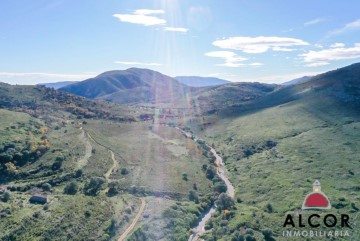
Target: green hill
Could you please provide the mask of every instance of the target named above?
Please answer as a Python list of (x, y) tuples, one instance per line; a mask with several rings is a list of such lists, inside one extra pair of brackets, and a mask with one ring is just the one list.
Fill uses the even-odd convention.
[[(144, 210), (129, 236), (128, 240), (187, 240), (201, 215), (213, 204), (222, 200), (220, 193), (224, 191), (224, 184), (215, 174), (214, 157), (204, 143), (214, 147), (224, 159), (230, 180), (235, 188), (235, 205), (223, 210), (217, 210), (206, 227), (209, 231), (202, 236), (203, 240), (242, 240), (241, 231), (246, 230), (258, 240), (263, 240), (262, 230), (273, 231), (273, 240), (288, 241), (282, 235), (284, 218), (288, 214), (297, 215), (306, 194), (310, 192), (315, 178), (319, 180), (332, 205), (329, 211), (314, 211), (319, 214), (349, 214), (352, 234), (351, 240), (359, 240), (359, 195), (360, 171), (359, 167), (360, 137), (360, 63), (316, 76), (303, 83), (284, 87), (257, 83), (232, 83), (219, 86), (191, 89), (152, 71), (133, 69), (121, 72), (120, 76), (127, 76), (125, 83), (118, 76), (118, 72), (105, 74), (99, 80), (88, 80), (84, 89), (76, 87), (81, 93), (92, 95), (95, 100), (39, 86), (14, 86), (0, 83), (0, 186), (6, 186), (11, 198), (0, 197), (1, 240), (66, 240), (116, 240), (131, 223), (145, 202)], [(48, 196), (48, 202), (45, 206), (30, 204), (28, 200), (34, 194)], [(170, 126), (183, 127), (203, 139), (195, 141)], [(123, 105), (107, 102), (102, 99), (128, 103), (133, 105)], [(170, 91), (158, 93), (163, 88)], [(175, 93), (180, 87), (184, 91)]]
[(109, 71), (87, 80), (85, 80), (59, 89), (68, 92), (89, 98), (99, 98), (118, 103), (125, 103), (158, 102), (163, 102), (172, 103), (179, 99), (184, 99), (191, 89), (170, 77), (154, 71), (146, 69), (131, 68), (123, 71)]
[[(218, 215), (213, 218), (214, 227), (212, 232), (206, 235), (205, 240), (226, 240), (236, 236), (241, 227), (255, 230), (255, 237), (261, 237), (261, 229), (270, 228), (274, 232), (276, 240), (289, 240), (282, 236), (284, 218), (288, 212), (294, 215), (301, 206), (305, 195), (310, 192), (315, 179), (319, 179), (322, 185), (322, 189), (329, 198), (333, 208), (325, 213), (341, 214), (346, 213), (351, 216), (352, 236), (349, 240), (356, 240), (360, 238), (359, 227), (359, 197), (360, 170), (359, 166), (360, 138), (360, 64), (355, 64), (350, 66), (315, 76), (306, 82), (292, 86), (284, 87), (256, 100), (229, 107), (221, 111), (221, 116), (212, 125), (193, 127), (208, 143), (212, 143), (224, 156), (231, 180), (236, 188), (237, 201), (235, 214), (230, 218)], [(223, 224), (225, 219), (227, 223), (225, 231)], [(210, 115), (204, 119), (213, 119)], [(293, 240), (304, 240), (299, 238)]]

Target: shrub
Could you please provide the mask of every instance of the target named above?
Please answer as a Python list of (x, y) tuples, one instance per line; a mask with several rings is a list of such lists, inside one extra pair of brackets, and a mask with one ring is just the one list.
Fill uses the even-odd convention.
[(256, 238), (251, 235), (247, 234), (244, 236), (245, 241), (246, 240), (247, 241), (256, 241)]
[(109, 196), (113, 196), (119, 193), (120, 187), (120, 182), (118, 181), (112, 181), (114, 182), (110, 182), (108, 185), (109, 188), (108, 193)]
[(77, 182), (73, 181), (69, 183), (65, 186), (64, 191), (65, 194), (74, 195), (76, 194), (78, 190), (78, 186)]
[(99, 191), (103, 188), (103, 184), (106, 182), (104, 178), (100, 177), (91, 177), (90, 181), (87, 182), (84, 187), (84, 192), (87, 196), (88, 195), (96, 196)]
[(131, 207), (127, 207), (126, 209), (125, 207), (125, 211), (127, 214), (131, 214), (132, 212), (132, 211)]
[(187, 173), (183, 173), (182, 175), (182, 179), (186, 181), (188, 181), (188, 174)]
[(242, 234), (241, 235), (239, 231), (235, 231), (232, 236), (232, 237), (231, 241), (245, 241), (245, 239), (243, 235)]
[(262, 234), (264, 235), (264, 239), (265, 241), (269, 241), (273, 240), (272, 235), (273, 235), (273, 231), (271, 229), (267, 228), (266, 228), (262, 230)]
[(51, 187), (52, 187), (49, 183), (45, 183), (42, 185), (42, 189), (45, 191), (51, 191)]
[(54, 171), (59, 170), (62, 166), (62, 162), (56, 161), (55, 161), (52, 166), (52, 170)]
[(126, 168), (122, 168), (121, 171), (122, 176), (123, 175), (127, 175), (129, 172), (130, 171)]
[(221, 193), (225, 193), (227, 190), (227, 186), (223, 183), (217, 183), (213, 188), (215, 192)]
[(272, 206), (269, 202), (266, 206), (266, 210), (268, 213), (272, 213), (274, 211)]
[(8, 153), (1, 153), (0, 156), (0, 161), (5, 163), (11, 161), (13, 157), (13, 156)]
[(78, 169), (75, 174), (75, 177), (79, 178), (80, 177), (83, 175), (83, 171), (80, 169)]
[(197, 195), (196, 191), (192, 190), (189, 192), (189, 199), (190, 201), (194, 201), (194, 202), (198, 203), (199, 199), (198, 201), (198, 193)]
[(215, 177), (216, 173), (215, 169), (213, 167), (209, 166), (206, 171), (206, 177), (211, 180)]
[(4, 202), (8, 202), (10, 200), (11, 196), (12, 195), (8, 192), (5, 192), (3, 195), (2, 199)]
[(250, 228), (247, 228), (245, 232), (245, 234), (247, 234), (253, 236), (254, 234), (254, 230)]
[(225, 193), (221, 193), (217, 201), (216, 202), (217, 208), (220, 210), (231, 209), (235, 204), (233, 199), (226, 194)]

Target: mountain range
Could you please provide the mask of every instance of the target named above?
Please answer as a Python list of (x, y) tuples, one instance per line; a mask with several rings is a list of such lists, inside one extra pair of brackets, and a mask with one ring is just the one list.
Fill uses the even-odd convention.
[[(116, 240), (128, 230), (128, 240), (188, 240), (198, 222), (215, 203), (218, 207), (205, 227), (210, 230), (200, 237), (205, 240), (243, 240), (239, 230), (247, 230), (249, 239), (263, 240), (264, 233), (282, 234), (285, 213), (297, 213), (306, 194), (311, 191), (314, 180), (320, 179), (322, 188), (331, 199), (332, 208), (322, 212), (337, 215), (349, 213), (352, 238), (359, 240), (359, 198), (360, 96), (360, 62), (312, 77), (302, 82), (284, 86), (259, 83), (231, 83), (208, 87), (189, 87), (173, 78), (151, 70), (133, 68), (122, 71), (110, 71), (93, 78), (63, 87), (60, 91), (42, 86), (25, 86), (0, 83), (0, 185), (9, 193), (0, 197), (0, 240), (26, 240), (44, 238), (50, 240), (65, 239), (84, 240)], [(227, 186), (216, 174), (215, 153), (223, 159), (229, 181), (235, 189), (235, 198), (226, 196)], [(34, 195), (46, 196), (48, 203), (43, 206), (31, 204), (28, 200)], [(275, 235), (277, 241), (288, 241), (287, 237)]]
[(44, 86), (50, 88), (52, 88), (56, 90), (61, 88), (78, 82), (79, 81), (62, 81), (62, 82), (46, 83), (41, 83), (36, 85), (40, 86)]
[(286, 85), (284, 86), (298, 84), (306, 81), (310, 79), (313, 76), (304, 76), (299, 78), (297, 78), (283, 83), (280, 85)]
[(152, 70), (135, 68), (131, 68), (126, 70), (110, 71), (103, 73), (95, 77), (60, 88), (59, 90), (94, 99), (102, 99), (118, 103), (164, 102), (174, 102), (179, 99), (184, 99), (188, 93), (192, 91), (191, 88), (182, 84), (175, 79)]

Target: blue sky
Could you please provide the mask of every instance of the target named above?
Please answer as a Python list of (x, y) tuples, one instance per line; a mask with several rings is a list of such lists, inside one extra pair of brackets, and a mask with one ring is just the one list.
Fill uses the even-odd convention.
[(254, 81), (277, 83), (306, 75), (312, 75), (341, 67), (360, 61), (360, 2), (356, 0), (341, 1), (309, 0), (298, 1), (270, 0), (98, 0), (0, 0), (0, 81), (9, 83), (28, 84), (69, 80), (82, 80), (109, 70), (126, 69), (131, 67), (150, 68), (171, 76), (186, 75), (213, 76), (234, 81)]

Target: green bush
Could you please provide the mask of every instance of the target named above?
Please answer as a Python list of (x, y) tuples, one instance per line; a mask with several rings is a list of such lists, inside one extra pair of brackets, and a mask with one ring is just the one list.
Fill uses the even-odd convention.
[(273, 205), (272, 207), (271, 203), (268, 203), (266, 206), (266, 211), (269, 213), (273, 213), (274, 209), (273, 211)]
[(190, 201), (194, 201), (194, 202), (198, 203), (199, 200), (197, 192), (193, 190), (190, 190), (189, 195), (189, 199)]
[(2, 199), (4, 202), (8, 202), (11, 198), (11, 194), (9, 192), (5, 192), (3, 195)]
[(226, 194), (225, 193), (221, 193), (217, 201), (216, 202), (217, 208), (220, 210), (230, 209), (234, 207), (235, 204), (233, 199)]
[(225, 193), (227, 191), (227, 187), (224, 183), (220, 182), (221, 183), (216, 183), (214, 187), (213, 188), (215, 192), (220, 193)]
[(209, 166), (206, 171), (206, 177), (211, 180), (215, 177), (216, 173), (215, 169), (211, 166)]
[(101, 189), (103, 189), (103, 184), (106, 182), (104, 178), (100, 177), (91, 177), (91, 179), (85, 184), (84, 189), (84, 193), (87, 195), (96, 196)]
[(42, 186), (42, 189), (45, 191), (51, 191), (52, 186), (48, 183), (44, 183)]
[(78, 185), (76, 181), (73, 181), (69, 183), (65, 186), (64, 191), (65, 194), (74, 195), (77, 193), (78, 189)]
[(126, 168), (122, 168), (121, 171), (122, 176), (123, 175), (127, 175), (129, 172), (130, 171)]
[(267, 228), (266, 228), (262, 230), (262, 234), (264, 235), (264, 240), (266, 241), (270, 241), (275, 240), (271, 237), (273, 236), (273, 231), (271, 229)]

